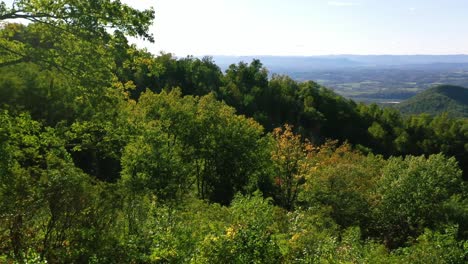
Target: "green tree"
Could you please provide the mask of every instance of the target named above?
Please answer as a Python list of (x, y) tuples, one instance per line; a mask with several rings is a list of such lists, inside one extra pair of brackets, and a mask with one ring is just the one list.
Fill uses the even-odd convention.
[(451, 219), (455, 220), (446, 206), (446, 204), (453, 196), (461, 193), (462, 187), (461, 171), (458, 167), (455, 158), (447, 158), (440, 154), (428, 156), (430, 158), (409, 156), (404, 159), (394, 158), (389, 159), (382, 172), (382, 177), (377, 184), (378, 188), (376, 194), (378, 198), (374, 213), (376, 218), (375, 229), (390, 247), (399, 246), (411, 236), (416, 236), (421, 234), (425, 228), (433, 228), (450, 223)]
[(195, 129), (194, 122), (196, 107), (196, 100), (192, 97), (181, 98), (179, 92), (165, 93), (157, 94), (147, 91), (134, 107), (130, 109), (131, 113), (129, 126), (133, 126), (133, 132), (121, 158), (122, 168), (122, 177), (125, 183), (130, 185), (134, 191), (150, 190), (161, 200), (178, 198), (189, 190), (193, 183), (192, 174), (193, 168), (186, 158), (191, 151), (190, 146), (184, 141)]
[(281, 253), (273, 235), (276, 232), (273, 217), (274, 208), (271, 204), (270, 200), (262, 198), (260, 193), (256, 193), (252, 197), (246, 196), (236, 196), (229, 210), (232, 218), (232, 224), (227, 228), (223, 234), (214, 234), (206, 236), (199, 246), (199, 254), (193, 258), (193, 263), (273, 263), (281, 262)]
[[(39, 29), (43, 31), (53, 32), (65, 38), (74, 36), (81, 40), (94, 41), (97, 39), (102, 40), (109, 38), (108, 28), (112, 28), (120, 31), (130, 36), (142, 37), (152, 41), (153, 37), (148, 33), (149, 27), (154, 17), (154, 10), (149, 10), (139, 11), (118, 1), (105, 0), (91, 1), (54, 1), (50, 0), (42, 1), (20, 0), (14, 0), (11, 6), (7, 6), (5, 2), (0, 2), (0, 21), (14, 21), (18, 19), (23, 19), (28, 20), (36, 25), (43, 25)], [(2, 57), (1, 65), (10, 65), (16, 63), (28, 61), (33, 61), (39, 63), (43, 62), (50, 63), (49, 59), (42, 55), (55, 55), (52, 59), (59, 59), (67, 56), (66, 50), (63, 50), (52, 45), (47, 46), (47, 49), (40, 49), (23, 40), (7, 39), (0, 40), (0, 46)], [(53, 51), (56, 53), (43, 54), (39, 52), (44, 50)], [(49, 41), (53, 40), (53, 37), (46, 40)]]
[(200, 197), (227, 205), (236, 192), (244, 193), (258, 189), (258, 183), (264, 176), (264, 163), (267, 158), (267, 154), (262, 137), (263, 128), (252, 119), (234, 114), (236, 110), (218, 101), (211, 95), (200, 98), (197, 111), (197, 135), (194, 146), (194, 158), (197, 168), (197, 186)]
[[(262, 127), (251, 119), (236, 115), (234, 109), (215, 99), (213, 95), (208, 95), (200, 98), (189, 96), (182, 97), (179, 90), (157, 94), (148, 91), (141, 96), (132, 113), (136, 134), (127, 149), (123, 161), (124, 168), (123, 173), (126, 179), (142, 177), (149, 181), (147, 187), (155, 183), (154, 190), (163, 190), (171, 183), (173, 195), (178, 189), (184, 193), (192, 187), (196, 189), (199, 196), (203, 199), (228, 204), (236, 192), (243, 192), (256, 189), (258, 180), (263, 174), (262, 166), (266, 156), (266, 152), (263, 148)], [(161, 186), (156, 183), (165, 181)]]
[(69, 245), (81, 248), (79, 240), (83, 238), (80, 229), (84, 227), (81, 222), (89, 205), (89, 201), (93, 188), (89, 177), (75, 167), (64, 146), (64, 140), (57, 137), (53, 129), (44, 127), (38, 122), (32, 120), (26, 115), (11, 117), (3, 111), (0, 115), (1, 124), (0, 133), (4, 140), (1, 145), (2, 151), (0, 166), (0, 212), (0, 235), (2, 242), (2, 247), (8, 258), (23, 262), (32, 256), (37, 255), (42, 260), (47, 260), (53, 262), (59, 259), (68, 259), (69, 255), (65, 250)]
[(237, 65), (233, 64), (226, 70), (223, 87), (220, 88), (221, 92), (221, 98), (229, 105), (235, 107), (240, 114), (245, 114), (253, 117), (256, 112), (259, 111), (259, 98), (261, 98), (268, 86), (268, 73), (259, 60), (254, 60), (249, 64), (242, 62)]
[(450, 226), (442, 232), (435, 232), (428, 229), (424, 230), (424, 233), (417, 238), (415, 243), (411, 246), (406, 248), (402, 248), (396, 251), (394, 255), (399, 263), (445, 263), (465, 263), (468, 256), (466, 249), (468, 245), (468, 241), (457, 241), (457, 227)]

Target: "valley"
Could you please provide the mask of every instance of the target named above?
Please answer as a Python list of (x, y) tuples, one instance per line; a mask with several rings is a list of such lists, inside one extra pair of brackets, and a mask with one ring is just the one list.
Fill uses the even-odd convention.
[(312, 80), (324, 86), (332, 89), (339, 94), (359, 102), (374, 103), (385, 105), (398, 103), (430, 88), (440, 85), (452, 85), (468, 87), (468, 55), (425, 56), (411, 55), (406, 56), (392, 55), (381, 56), (363, 55), (359, 56), (353, 55), (337, 56), (293, 57), (269, 56), (245, 56), (241, 57), (227, 56), (213, 56), (214, 60), (219, 64), (222, 69), (227, 69), (230, 63), (236, 63), (240, 61), (248, 62), (255, 58), (259, 58), (270, 71), (270, 75), (280, 74), (289, 76), (297, 81), (305, 81)]

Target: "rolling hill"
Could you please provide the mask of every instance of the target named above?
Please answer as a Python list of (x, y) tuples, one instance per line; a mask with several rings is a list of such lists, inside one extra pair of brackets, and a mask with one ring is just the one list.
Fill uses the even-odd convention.
[(450, 85), (442, 85), (427, 90), (416, 95), (396, 106), (402, 113), (409, 114), (417, 114), (421, 113), (436, 114), (446, 112), (451, 116), (458, 117), (468, 117), (468, 89), (463, 87)]

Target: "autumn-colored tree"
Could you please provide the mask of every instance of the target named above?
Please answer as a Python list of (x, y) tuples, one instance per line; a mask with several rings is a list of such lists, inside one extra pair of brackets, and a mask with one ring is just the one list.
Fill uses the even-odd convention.
[(313, 158), (314, 164), (313, 172), (312, 176), (308, 178), (300, 197), (300, 201), (306, 206), (324, 208), (329, 208), (331, 217), (343, 228), (354, 226), (360, 226), (363, 233), (367, 230), (370, 219), (370, 207), (373, 202), (372, 192), (375, 186), (381, 167), (385, 164), (383, 158), (379, 156), (369, 155), (365, 155), (355, 150), (347, 143), (339, 145), (337, 141), (328, 141), (322, 145)]
[(284, 128), (278, 128), (274, 130), (272, 135), (274, 139), (271, 157), (275, 170), (274, 182), (277, 188), (277, 201), (280, 205), (289, 210), (293, 209), (295, 203), (301, 188), (305, 182), (307, 177), (311, 172), (313, 166), (312, 159), (311, 159), (314, 153), (314, 146), (309, 142), (307, 140), (303, 141), (300, 135), (294, 134), (290, 125), (285, 125)]

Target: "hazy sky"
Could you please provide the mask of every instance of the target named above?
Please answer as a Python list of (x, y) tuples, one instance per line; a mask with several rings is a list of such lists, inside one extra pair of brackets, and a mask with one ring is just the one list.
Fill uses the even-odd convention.
[(147, 46), (152, 52), (161, 50), (183, 56), (188, 54), (197, 55), (306, 55), (341, 54), (468, 54), (468, 0), (338, 0), (334, 1), (320, 0), (142, 0), (132, 0), (140, 7), (152, 5), (156, 11), (156, 19), (153, 31), (156, 38), (156, 44)]
[(156, 44), (138, 43), (155, 53), (162, 51), (174, 53), (179, 56), (192, 55), (299, 55), (350, 54), (468, 54), (468, 0), (337, 0), (333, 1), (323, 0), (122, 0), (138, 8), (153, 6), (156, 11), (156, 18), (152, 31), (156, 39)]

